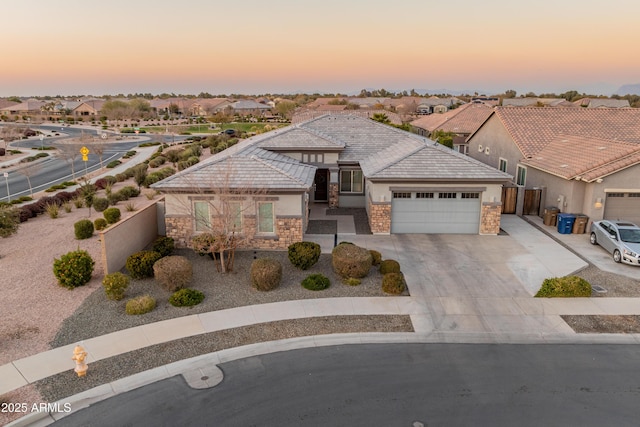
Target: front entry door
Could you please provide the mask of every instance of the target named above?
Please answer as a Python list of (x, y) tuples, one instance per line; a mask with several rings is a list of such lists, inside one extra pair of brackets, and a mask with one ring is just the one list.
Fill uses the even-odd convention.
[(328, 181), (329, 169), (317, 169), (316, 172), (314, 182), (315, 189), (314, 196), (315, 201), (328, 201)]

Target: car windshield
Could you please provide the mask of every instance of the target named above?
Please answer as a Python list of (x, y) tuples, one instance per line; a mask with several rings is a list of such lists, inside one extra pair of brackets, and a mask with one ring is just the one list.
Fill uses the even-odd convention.
[(620, 229), (620, 237), (622, 241), (629, 243), (640, 243), (640, 229)]

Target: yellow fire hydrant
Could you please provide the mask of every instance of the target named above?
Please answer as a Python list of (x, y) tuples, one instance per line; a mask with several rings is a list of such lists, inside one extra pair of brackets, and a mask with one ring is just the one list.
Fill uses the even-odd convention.
[(76, 361), (76, 366), (74, 370), (77, 374), (79, 378), (85, 376), (89, 366), (85, 363), (85, 359), (87, 355), (87, 353), (81, 345), (77, 345), (74, 349), (72, 360)]

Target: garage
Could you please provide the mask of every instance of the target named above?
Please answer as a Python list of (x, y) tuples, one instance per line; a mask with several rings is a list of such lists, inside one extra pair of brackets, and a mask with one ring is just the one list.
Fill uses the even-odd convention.
[(604, 216), (605, 219), (616, 220), (622, 220), (634, 222), (635, 224), (640, 225), (640, 193), (634, 192), (616, 192), (614, 193), (607, 193)]
[(410, 233), (439, 234), (478, 234), (481, 210), (481, 193), (470, 191), (459, 192), (445, 191), (422, 191), (418, 192), (402, 191), (394, 191), (392, 195), (391, 220), (391, 233), (397, 234)]

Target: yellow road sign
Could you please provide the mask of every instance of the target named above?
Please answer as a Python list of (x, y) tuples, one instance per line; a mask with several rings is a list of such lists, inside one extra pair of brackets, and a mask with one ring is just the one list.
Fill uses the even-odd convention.
[(84, 146), (80, 149), (80, 153), (81, 153), (83, 157), (86, 157), (89, 153), (90, 152), (88, 148)]
[(88, 161), (88, 157), (85, 155), (82, 156), (82, 161), (86, 161), (84, 162)]

